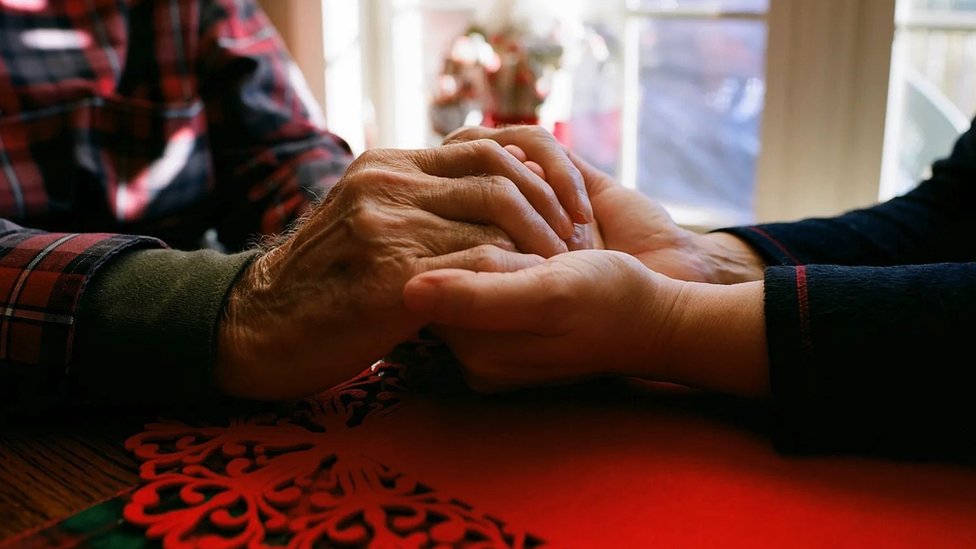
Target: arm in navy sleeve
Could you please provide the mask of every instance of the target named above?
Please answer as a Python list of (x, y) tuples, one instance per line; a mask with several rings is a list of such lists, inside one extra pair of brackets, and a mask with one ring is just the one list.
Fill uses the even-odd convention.
[(834, 451), (906, 455), (912, 457), (976, 457), (976, 400), (972, 396), (976, 375), (973, 340), (976, 329), (976, 263), (948, 263), (940, 264), (881, 267), (811, 266), (777, 266), (765, 270), (765, 308), (771, 389), (775, 415), (775, 440), (782, 450), (804, 452)]
[(976, 137), (972, 128), (959, 139), (949, 157), (934, 164), (933, 177), (908, 194), (875, 206), (835, 217), (728, 229), (758, 250), (770, 266), (765, 272), (765, 309), (771, 388), (776, 418), (775, 435), (779, 448), (790, 451), (847, 451), (931, 457), (938, 456), (976, 456), (976, 436), (972, 427), (976, 414), (976, 401), (971, 394), (976, 379), (972, 343), (976, 328)]
[(825, 264), (875, 266), (970, 261), (976, 260), (976, 142), (976, 131), (972, 127), (956, 143), (950, 156), (934, 164), (932, 177), (910, 193), (869, 208), (853, 211), (837, 217), (724, 229), (748, 242), (760, 251), (769, 265)]

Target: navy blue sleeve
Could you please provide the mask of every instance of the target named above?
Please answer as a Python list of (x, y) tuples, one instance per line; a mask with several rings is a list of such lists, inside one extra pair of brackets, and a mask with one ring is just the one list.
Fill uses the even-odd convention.
[(907, 455), (913, 457), (976, 456), (976, 400), (972, 395), (976, 380), (976, 356), (972, 347), (976, 330), (976, 263), (951, 263), (893, 267), (779, 266), (767, 268), (765, 308), (775, 429), (774, 438), (780, 450), (796, 452), (834, 451)]
[(808, 452), (833, 451), (908, 455), (915, 457), (957, 456), (976, 457), (976, 399), (972, 395), (976, 379), (976, 355), (972, 346), (976, 332), (976, 136), (972, 127), (958, 141), (949, 157), (934, 164), (933, 177), (906, 195), (875, 206), (831, 218), (726, 229), (753, 245), (770, 265), (765, 272), (765, 308), (776, 443), (783, 451)]
[(933, 164), (933, 177), (908, 194), (869, 208), (853, 211), (836, 217), (723, 229), (752, 244), (771, 265), (825, 264), (874, 266), (976, 261), (976, 135), (972, 126), (957, 142), (950, 156)]

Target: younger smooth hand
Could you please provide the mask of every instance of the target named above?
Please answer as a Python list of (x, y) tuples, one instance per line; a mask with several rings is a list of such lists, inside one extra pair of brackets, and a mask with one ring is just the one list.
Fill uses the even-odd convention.
[(602, 248), (630, 253), (648, 267), (658, 272), (681, 280), (716, 283), (730, 283), (762, 279), (764, 265), (763, 260), (753, 249), (733, 235), (721, 232), (701, 234), (677, 225), (662, 205), (640, 192), (621, 186), (607, 174), (593, 167), (573, 153), (568, 154), (583, 176), (593, 208), (598, 241), (602, 241)]
[(403, 289), (406, 308), (431, 321), (435, 332), (447, 343), (462, 364), (467, 381), (476, 390), (490, 392), (510, 390), (533, 385), (565, 383), (596, 376), (625, 373), (650, 361), (666, 366), (671, 315), (683, 283), (652, 272), (633, 257), (620, 252), (589, 250), (560, 254), (539, 265), (510, 273), (491, 273), (452, 269), (434, 271), (414, 276)]

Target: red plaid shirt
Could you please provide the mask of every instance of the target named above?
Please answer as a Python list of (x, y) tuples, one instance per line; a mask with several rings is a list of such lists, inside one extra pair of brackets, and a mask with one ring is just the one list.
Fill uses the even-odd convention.
[(9, 374), (42, 383), (59, 381), (71, 360), (77, 305), (86, 283), (100, 265), (122, 250), (140, 247), (197, 247), (206, 231), (213, 228), (227, 249), (241, 249), (254, 234), (280, 232), (343, 174), (351, 155), (344, 142), (313, 124), (302, 97), (304, 83), (264, 14), (249, 0), (0, 0), (0, 337), (0, 383)]

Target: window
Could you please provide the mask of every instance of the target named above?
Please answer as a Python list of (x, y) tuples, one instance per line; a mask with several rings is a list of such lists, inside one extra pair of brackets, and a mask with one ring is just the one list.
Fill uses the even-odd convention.
[(894, 44), (884, 169), (880, 197), (886, 198), (903, 193), (928, 176), (933, 161), (946, 155), (955, 139), (969, 127), (970, 119), (976, 111), (976, 0), (901, 0), (896, 15), (896, 32)]
[[(573, 14), (586, 30), (597, 57), (573, 58), (544, 107), (543, 123), (560, 124), (560, 137), (600, 167), (664, 203), (678, 222), (704, 228), (741, 223), (833, 214), (902, 192), (920, 179), (932, 158), (945, 153), (976, 108), (976, 0), (897, 0), (881, 0), (527, 0), (531, 4), (553, 3), (565, 14)], [(449, 45), (488, 2), (476, 0), (322, 0), (327, 71), (325, 92), (329, 125), (361, 151), (366, 146), (425, 147), (439, 142), (427, 110), (433, 83)]]
[(627, 43), (628, 85), (623, 89), (628, 94), (626, 120), (634, 121), (625, 129), (622, 180), (635, 182), (637, 188), (661, 201), (680, 223), (700, 225), (730, 225), (750, 222), (755, 218), (754, 205), (757, 160), (760, 150), (760, 125), (765, 96), (766, 16), (769, 0), (631, 0), (627, 14)]
[[(751, 221), (761, 116), (765, 90), (764, 73), (767, 0), (620, 0), (595, 2), (554, 2), (562, 12), (573, 12), (585, 26), (586, 45), (604, 50), (588, 57), (577, 52), (543, 107), (543, 122), (562, 124), (562, 137), (591, 162), (665, 202), (679, 221), (697, 224), (724, 224)], [(427, 109), (432, 83), (453, 40), (467, 28), (485, 2), (422, 0), (323, 0), (328, 69), (326, 94), (331, 127), (361, 147), (371, 145), (415, 148), (436, 144), (441, 138), (432, 131)], [(356, 63), (372, 68), (356, 75)], [(365, 104), (353, 94), (364, 91)]]
[(467, 28), (479, 3), (474, 0), (322, 0), (326, 63), (326, 101), (330, 128), (349, 140), (356, 151), (369, 146), (419, 148), (439, 143), (431, 129), (427, 109), (431, 83), (440, 69), (440, 61), (452, 40)]

